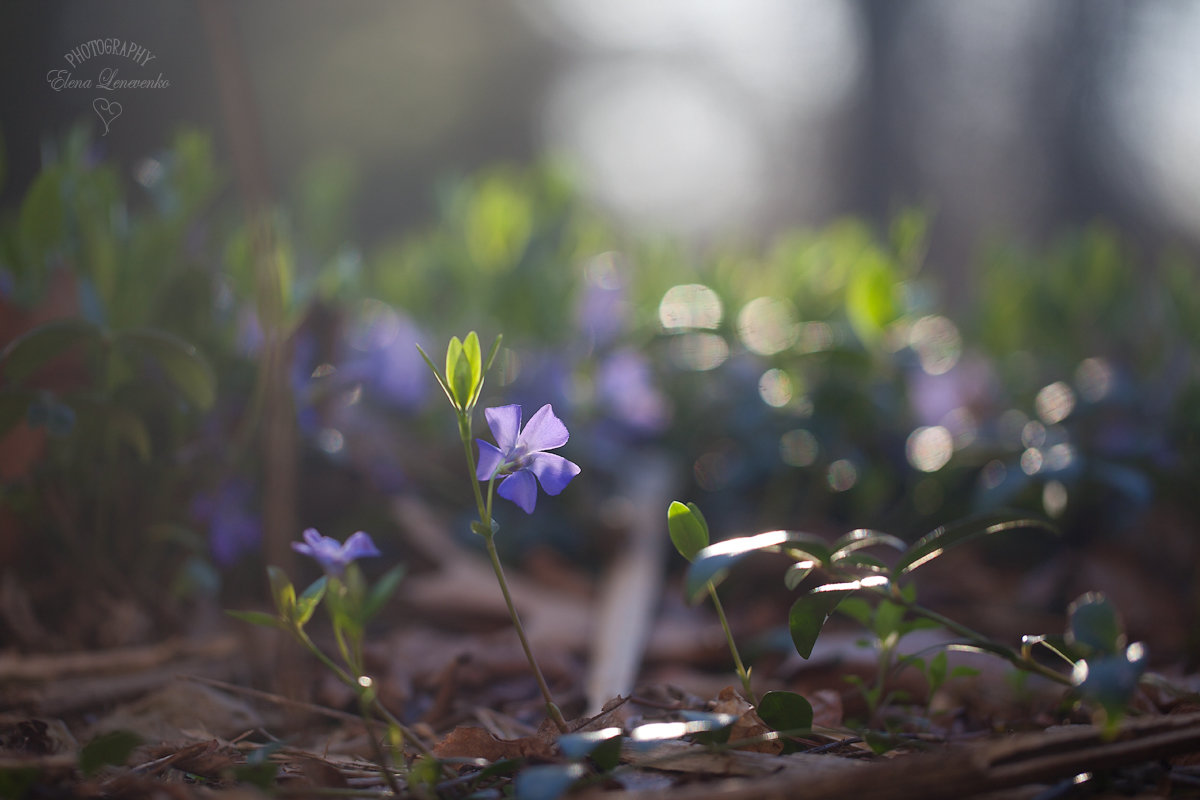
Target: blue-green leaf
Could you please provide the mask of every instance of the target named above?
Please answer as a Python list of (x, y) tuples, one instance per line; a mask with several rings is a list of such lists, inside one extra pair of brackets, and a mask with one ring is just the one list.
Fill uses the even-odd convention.
[(856, 551), (870, 547), (881, 546), (889, 547), (901, 552), (907, 548), (907, 543), (893, 535), (878, 531), (867, 529), (856, 529), (844, 535), (833, 543), (832, 547), (831, 562), (837, 563)]
[(789, 630), (797, 652), (805, 659), (809, 658), (821, 631), (828, 618), (842, 601), (855, 592), (856, 588), (831, 591), (815, 591), (801, 596), (793, 604), (789, 612)]
[(888, 580), (882, 576), (870, 576), (859, 580), (844, 583), (826, 584), (816, 588), (795, 600), (789, 612), (789, 630), (798, 653), (804, 658), (809, 658), (821, 630), (828, 619), (843, 601), (863, 588), (887, 586)]
[(1052, 532), (1057, 532), (1053, 526), (1043, 520), (1000, 513), (994, 513), (970, 518), (939, 527), (915, 543), (904, 553), (893, 569), (895, 576), (904, 575), (939, 556), (947, 549), (981, 537), (1009, 530), (1028, 528), (1038, 528)]
[(540, 765), (527, 768), (518, 773), (514, 781), (515, 796), (521, 800), (556, 800), (567, 792), (573, 783), (585, 774), (584, 766), (577, 763), (564, 764)]
[(785, 691), (769, 691), (760, 698), (756, 711), (758, 715), (768, 727), (775, 731), (794, 731), (811, 729), (813, 721), (813, 709), (810, 702), (804, 697), (796, 693)]
[(686, 596), (693, 602), (705, 591), (710, 581), (715, 585), (722, 581), (732, 566), (747, 555), (754, 552), (784, 552), (798, 561), (810, 561), (815, 566), (828, 563), (829, 555), (828, 544), (818, 536), (803, 532), (778, 530), (747, 537), (736, 538), (709, 545), (698, 552), (686, 575), (685, 586)]
[(378, 579), (368, 594), (363, 610), (364, 619), (369, 619), (377, 613), (392, 595), (406, 574), (406, 565), (400, 564), (390, 570)]
[(1140, 679), (1146, 668), (1147, 660), (1145, 649), (1141, 643), (1130, 644), (1123, 652), (1092, 659), (1080, 660), (1076, 665), (1072, 675), (1072, 681), (1084, 698), (1101, 706), (1108, 714), (1110, 721), (1124, 713), (1136, 690)]
[[(566, 758), (575, 760), (594, 755), (603, 745), (615, 742), (618, 756), (622, 734), (621, 728), (610, 727), (600, 730), (566, 734), (559, 737), (558, 742), (559, 749)], [(606, 769), (612, 766), (600, 765)], [(609, 754), (601, 753), (602, 758)]]
[(1083, 652), (1110, 655), (1120, 652), (1125, 646), (1125, 634), (1115, 605), (1104, 594), (1091, 592), (1076, 599), (1068, 609), (1068, 628), (1066, 634), (1066, 641), (1068, 645), (1082, 648)]

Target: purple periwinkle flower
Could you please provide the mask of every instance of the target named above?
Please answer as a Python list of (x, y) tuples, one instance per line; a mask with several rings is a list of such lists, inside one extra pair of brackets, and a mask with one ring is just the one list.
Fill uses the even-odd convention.
[(314, 528), (303, 531), (304, 543), (293, 542), (291, 547), (298, 552), (314, 558), (328, 574), (334, 577), (341, 577), (349, 564), (359, 558), (377, 556), (381, 555), (368, 533), (361, 531), (354, 533), (343, 544), (333, 538), (320, 535)]
[(498, 476), (504, 476), (498, 488), (499, 495), (515, 503), (529, 515), (535, 510), (538, 482), (548, 495), (558, 495), (580, 471), (579, 466), (560, 456), (545, 451), (565, 445), (569, 438), (568, 429), (554, 414), (550, 404), (543, 405), (522, 429), (522, 407), (516, 404), (485, 409), (485, 416), (498, 447), (479, 439), (479, 459), (476, 475), (479, 480), (486, 481)]

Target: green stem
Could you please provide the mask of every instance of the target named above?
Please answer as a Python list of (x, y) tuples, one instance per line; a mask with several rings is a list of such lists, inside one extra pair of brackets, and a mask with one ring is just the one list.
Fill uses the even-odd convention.
[(484, 536), (489, 556), (511, 618), (525, 654), (544, 699), (549, 716), (561, 733), (570, 732), (560, 709), (554, 701), (551, 691), (541, 671), (520, 621), (516, 607), (512, 600), (494, 542), (494, 536), (490, 531)]
[[(379, 765), (380, 771), (389, 788), (396, 797), (401, 796), (401, 790), (396, 780), (390, 765), (390, 760), (377, 739), (372, 733), (368, 723), (367, 730), (367, 735)], [(366, 692), (360, 692), (359, 699), (360, 716), (367, 722), (372, 718), (371, 707), (375, 702), (368, 703)]]
[(903, 605), (910, 611), (938, 623), (965, 638), (975, 645), (1008, 661), (1014, 666), (1025, 671), (1034, 673), (1058, 683), (1068, 686), (1072, 685), (1071, 678), (1053, 670), (1009, 648), (1000, 646), (984, 635), (937, 612), (888, 593), (888, 598)]
[(460, 436), (464, 446), (470, 480), (473, 488), (488, 554), (506, 605), (523, 650), (543, 697), (548, 714), (561, 733), (568, 733), (569, 729), (560, 709), (554, 701), (551, 691), (537, 662), (509, 590), (495, 545), (492, 524), (492, 505), (495, 474), (489, 479), (487, 497), (485, 501), (476, 472), (476, 463), (471, 443), (471, 419), (467, 412), (460, 411), (458, 415)]
[[(303, 629), (298, 627), (291, 630), (295, 637), (323, 664), (332, 671), (337, 678), (354, 691), (361, 700), (365, 690), (356, 677), (352, 676), (339, 666), (320, 649), (315, 644)], [(396, 727), (421, 755), (434, 758), (433, 754), (413, 731), (397, 719), (381, 702), (378, 697), (374, 697), (371, 702), (373, 707), (387, 723)]]
[(757, 700), (752, 688), (749, 673), (744, 666), (725, 613), (714, 586), (710, 581), (708, 587), (709, 593), (725, 635), (730, 651), (732, 655), (737, 673), (741, 681), (747, 700), (753, 705), (757, 706)]

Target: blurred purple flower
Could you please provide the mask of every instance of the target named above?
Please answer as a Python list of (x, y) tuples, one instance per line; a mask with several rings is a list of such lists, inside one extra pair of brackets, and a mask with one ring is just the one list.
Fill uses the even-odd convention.
[(343, 544), (330, 537), (321, 536), (315, 529), (310, 528), (303, 532), (304, 543), (292, 542), (293, 549), (302, 554), (312, 557), (319, 563), (326, 573), (333, 577), (342, 577), (347, 566), (358, 558), (380, 556), (380, 552), (374, 544), (369, 534), (359, 531), (353, 534)]
[(250, 485), (239, 479), (230, 479), (223, 482), (214, 492), (198, 494), (191, 503), (191, 515), (199, 522), (207, 524), (209, 544), (214, 561), (222, 567), (230, 566), (246, 553), (256, 551), (263, 535), (258, 517), (246, 509), (250, 499)]
[(666, 399), (653, 384), (650, 364), (641, 354), (630, 348), (624, 348), (613, 353), (603, 361), (598, 370), (596, 381), (597, 399), (602, 408), (606, 408), (614, 419), (641, 433), (653, 434), (661, 432), (669, 422), (670, 410)]
[(431, 387), (428, 371), (415, 346), (423, 337), (419, 328), (408, 317), (377, 301), (370, 301), (356, 321), (348, 337), (352, 353), (346, 357), (339, 371), (339, 381), (345, 384), (361, 382), (386, 403), (396, 407), (411, 409), (420, 407), (427, 400)]
[(545, 451), (565, 445), (569, 438), (568, 429), (554, 414), (550, 404), (543, 405), (522, 429), (522, 407), (516, 404), (485, 409), (485, 417), (499, 448), (481, 440), (476, 440), (479, 446), (479, 461), (476, 475), (479, 480), (486, 481), (498, 476), (505, 476), (498, 488), (499, 495), (515, 503), (528, 514), (532, 514), (536, 503), (538, 482), (548, 495), (558, 495), (581, 470), (576, 464), (560, 456)]
[(622, 286), (614, 282), (599, 284), (589, 281), (585, 286), (576, 307), (576, 319), (581, 331), (589, 336), (593, 345), (603, 346), (613, 341), (624, 329), (627, 323), (627, 309), (626, 294)]

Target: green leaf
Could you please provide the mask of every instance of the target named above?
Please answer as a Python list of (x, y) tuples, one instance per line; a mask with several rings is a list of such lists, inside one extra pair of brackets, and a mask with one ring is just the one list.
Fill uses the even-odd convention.
[(774, 731), (795, 731), (811, 729), (813, 721), (813, 709), (809, 701), (800, 694), (786, 691), (771, 691), (764, 694), (760, 700), (756, 709), (758, 716)]
[(72, 347), (82, 342), (100, 339), (100, 328), (84, 319), (68, 318), (45, 323), (31, 330), (9, 343), (0, 354), (0, 365), (4, 378), (11, 383), (22, 383), (41, 368)]
[(946, 650), (941, 650), (930, 659), (926, 672), (929, 685), (930, 694), (934, 693), (944, 684), (947, 677), (948, 669), (948, 656)]
[(63, 245), (66, 234), (66, 216), (62, 188), (67, 169), (61, 165), (55, 165), (46, 168), (37, 176), (22, 200), (18, 220), (21, 238), (35, 261), (41, 263), (54, 248)]
[(128, 444), (142, 463), (150, 461), (152, 446), (149, 432), (144, 422), (129, 410), (124, 408), (107, 408), (105, 412), (105, 418), (107, 442), (110, 454), (115, 454), (119, 451), (121, 443)]
[(438, 384), (451, 402), (453, 405), (454, 401), (452, 393), (441, 373), (419, 344), (416, 347), (423, 360), (429, 368), (436, 380)]
[(485, 538), (489, 536), (495, 536), (499, 530), (499, 523), (493, 518), (491, 522), (490, 528), (484, 526), (482, 522), (478, 520), (473, 521), (470, 525), (472, 532)]
[(470, 369), (469, 364), (463, 360), (463, 344), (455, 335), (450, 341), (447, 348), (445, 374), (445, 379), (448, 386), (451, 399), (456, 408), (465, 409), (465, 404), (469, 395)]
[(234, 610), (225, 610), (226, 614), (236, 619), (252, 624), (264, 627), (270, 627), (282, 629), (287, 628), (278, 616), (274, 616), (263, 612)]
[(503, 338), (503, 334), (498, 334), (493, 344), (483, 368), (483, 373), (489, 372), (499, 351)]
[(869, 628), (872, 624), (873, 610), (871, 604), (865, 599), (861, 597), (847, 597), (838, 607), (838, 611), (843, 614), (850, 617), (862, 625)]
[(473, 406), (473, 401), (477, 396), (482, 386), (482, 355), (478, 337), (475, 331), (470, 331), (463, 343), (463, 354), (467, 368), (466, 390), (463, 396), (464, 403), (469, 407)]
[(785, 572), (784, 577), (784, 581), (785, 587), (789, 590), (796, 590), (813, 571), (813, 567), (805, 562), (798, 562), (790, 565)]
[(296, 596), (294, 587), (282, 569), (274, 566), (268, 566), (267, 570), (273, 598), (277, 609), (281, 618), (290, 622), (295, 621)]
[(119, 333), (115, 338), (118, 346), (138, 352), (152, 359), (161, 367), (177, 390), (194, 406), (201, 411), (208, 410), (215, 400), (216, 380), (210, 365), (194, 346), (164, 331), (141, 329)]
[(577, 763), (532, 766), (520, 771), (514, 780), (515, 797), (525, 800), (556, 800), (567, 792), (573, 783), (585, 774), (584, 766)]
[(707, 546), (698, 552), (686, 575), (685, 584), (686, 595), (693, 603), (705, 592), (710, 581), (715, 586), (723, 580), (732, 566), (747, 555), (754, 552), (784, 552), (798, 561), (810, 561), (815, 566), (827, 563), (829, 558), (828, 544), (820, 537), (810, 533), (780, 530), (767, 532), (753, 536), (731, 539)]
[(390, 570), (377, 580), (369, 593), (363, 608), (364, 619), (370, 619), (381, 609), (394, 592), (406, 574), (406, 565), (400, 564)]
[(79, 757), (79, 768), (86, 775), (91, 776), (105, 766), (119, 766), (125, 764), (132, 753), (143, 741), (141, 737), (129, 731), (118, 730), (99, 735), (82, 748)]
[(901, 552), (907, 548), (907, 543), (893, 535), (869, 529), (857, 529), (844, 535), (833, 543), (832, 548), (831, 561), (836, 564), (858, 550), (878, 546), (890, 547)]
[[(559, 737), (558, 742), (559, 749), (566, 758), (576, 760), (591, 756), (604, 769), (611, 769), (616, 766), (616, 761), (619, 760), (620, 748), (623, 738), (621, 728), (611, 727), (600, 730), (566, 734)], [(615, 747), (616, 760), (612, 759), (613, 744)]]
[(1084, 698), (1101, 706), (1107, 714), (1110, 724), (1124, 714), (1137, 689), (1138, 684), (1147, 666), (1147, 656), (1142, 643), (1133, 643), (1122, 652), (1093, 659), (1080, 660), (1076, 665), (1072, 675), (1072, 681)]
[(937, 528), (915, 543), (902, 555), (899, 561), (893, 568), (893, 573), (898, 576), (906, 574), (939, 556), (947, 549), (984, 536), (1015, 529), (1038, 528), (1055, 533), (1056, 529), (1046, 521), (1002, 513), (995, 513), (965, 519)]
[(789, 612), (789, 630), (797, 652), (805, 659), (810, 657), (818, 637), (825, 623), (841, 602), (857, 591), (861, 587), (850, 584), (853, 588), (831, 590), (821, 587), (798, 598), (793, 604)]
[(898, 634), (905, 611), (904, 607), (885, 599), (880, 601), (876, 607), (873, 623), (873, 631), (878, 639), (883, 640), (894, 634)]
[(866, 344), (873, 344), (881, 338), (884, 327), (899, 316), (898, 280), (890, 264), (877, 252), (867, 252), (861, 256), (846, 291), (845, 304), (847, 316), (856, 335)]
[(327, 576), (323, 576), (311, 584), (300, 596), (296, 603), (295, 620), (296, 624), (302, 626), (310, 620), (325, 593), (328, 580)]
[(1091, 592), (1076, 599), (1068, 609), (1068, 628), (1066, 634), (1066, 641), (1068, 645), (1082, 648), (1083, 653), (1109, 655), (1118, 653), (1124, 649), (1126, 641), (1124, 630), (1115, 606), (1104, 594)]
[(709, 531), (706, 521), (698, 507), (693, 503), (684, 503), (674, 500), (668, 508), (668, 525), (670, 538), (676, 549), (689, 562), (694, 561), (697, 553), (709, 544)]

